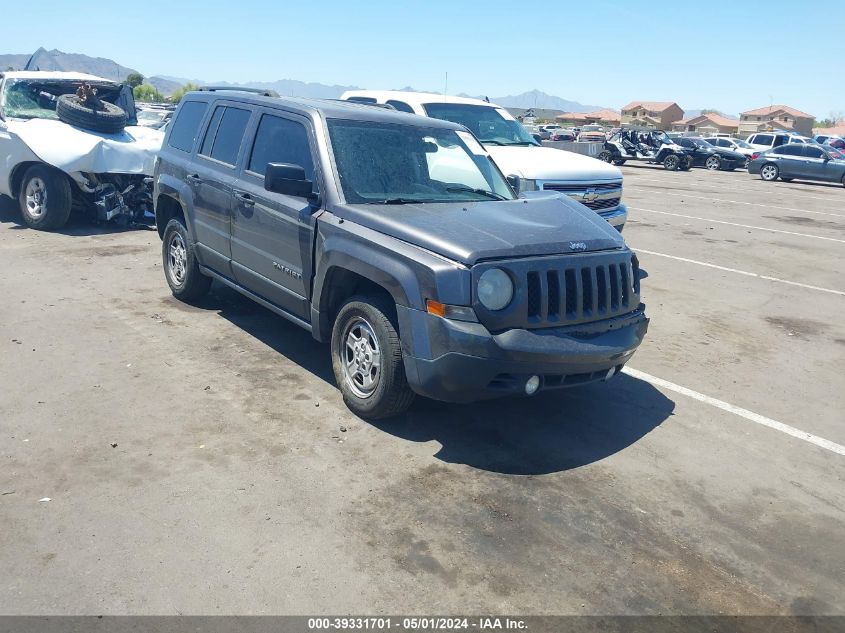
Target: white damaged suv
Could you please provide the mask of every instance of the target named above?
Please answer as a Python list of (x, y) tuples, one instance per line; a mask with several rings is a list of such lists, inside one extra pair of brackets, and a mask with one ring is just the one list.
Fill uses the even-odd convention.
[(340, 99), (362, 103), (390, 105), (397, 110), (449, 121), (463, 125), (479, 139), (504, 174), (517, 177), (520, 191), (549, 190), (560, 192), (592, 209), (621, 232), (627, 219), (627, 209), (622, 200), (622, 172), (616, 167), (594, 158), (540, 145), (506, 109), (483, 100), (426, 93), (399, 91), (351, 90), (343, 93)]
[(151, 178), (156, 156), (161, 147), (163, 132), (138, 126), (131, 87), (80, 72), (12, 71), (0, 74), (0, 195), (11, 196), (19, 201), (22, 218), (29, 227), (45, 230), (60, 229), (67, 221), (73, 208), (98, 221), (116, 220), (126, 224), (141, 223), (152, 216)]

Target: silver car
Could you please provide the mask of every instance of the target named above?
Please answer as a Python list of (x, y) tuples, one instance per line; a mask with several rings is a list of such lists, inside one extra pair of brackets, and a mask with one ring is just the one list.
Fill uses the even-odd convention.
[(774, 181), (779, 178), (787, 182), (795, 179), (845, 183), (845, 155), (832, 148), (823, 147), (818, 145), (790, 143), (754, 155), (748, 167), (749, 174), (759, 174), (763, 180)]

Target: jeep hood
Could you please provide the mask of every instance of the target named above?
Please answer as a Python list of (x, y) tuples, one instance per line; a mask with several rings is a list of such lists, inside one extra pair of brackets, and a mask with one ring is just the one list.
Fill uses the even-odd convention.
[(161, 147), (164, 134), (160, 131), (142, 127), (131, 126), (116, 134), (105, 134), (75, 127), (57, 120), (33, 119), (25, 121), (13, 120), (7, 122), (7, 132), (17, 136), (42, 161), (56, 167), (69, 174), (78, 172), (97, 173), (116, 173), (153, 175), (154, 161)]
[(484, 146), (505, 176), (516, 175), (526, 179), (546, 180), (603, 182), (610, 181), (622, 181), (622, 172), (616, 167), (594, 158), (575, 153), (548, 147), (526, 146), (499, 146), (488, 144)]
[(559, 194), (542, 192), (531, 197), (508, 201), (497, 201), (387, 205), (374, 204), (341, 206), (335, 211), (338, 216), (467, 265), (472, 265), (482, 260), (560, 254), (621, 248), (625, 245), (620, 233), (594, 212), (581, 204)]

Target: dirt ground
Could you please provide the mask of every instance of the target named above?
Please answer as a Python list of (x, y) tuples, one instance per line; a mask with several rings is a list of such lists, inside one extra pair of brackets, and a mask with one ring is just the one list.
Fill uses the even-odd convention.
[(258, 614), (329, 613), (710, 614), (845, 614), (845, 455), (836, 451), (845, 443), (845, 287), (841, 270), (845, 248), (845, 189), (809, 183), (765, 183), (744, 173), (668, 172), (658, 168), (624, 166), (626, 197), (631, 215), (625, 234), (647, 273), (642, 292), (652, 320), (648, 338), (630, 363), (633, 372), (604, 383), (538, 397), (456, 406), (418, 399), (409, 413), (392, 422), (366, 423), (347, 412), (334, 385), (327, 348), (301, 330), (223, 286), (194, 308), (172, 299), (161, 271), (160, 240), (155, 232), (111, 230), (77, 221), (58, 234), (23, 229), (13, 200), (0, 203), (0, 614)]

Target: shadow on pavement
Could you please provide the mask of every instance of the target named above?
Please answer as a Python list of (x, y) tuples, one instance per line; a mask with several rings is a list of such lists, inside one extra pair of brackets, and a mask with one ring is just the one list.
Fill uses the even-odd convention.
[[(393, 419), (367, 422), (385, 433), (413, 442), (435, 441), (443, 445), (435, 456), (444, 462), (467, 465), (478, 469), (507, 474), (534, 475), (553, 473), (579, 467), (598, 461), (632, 445), (672, 415), (675, 404), (649, 384), (623, 374), (606, 383), (598, 383), (572, 389), (544, 393), (532, 398), (511, 398), (464, 405), (455, 405), (417, 398), (408, 412)], [(216, 311), (224, 318), (327, 383), (336, 385), (331, 367), (329, 347), (317, 342), (305, 331), (228, 288), (215, 283), (211, 292), (196, 308)]]

